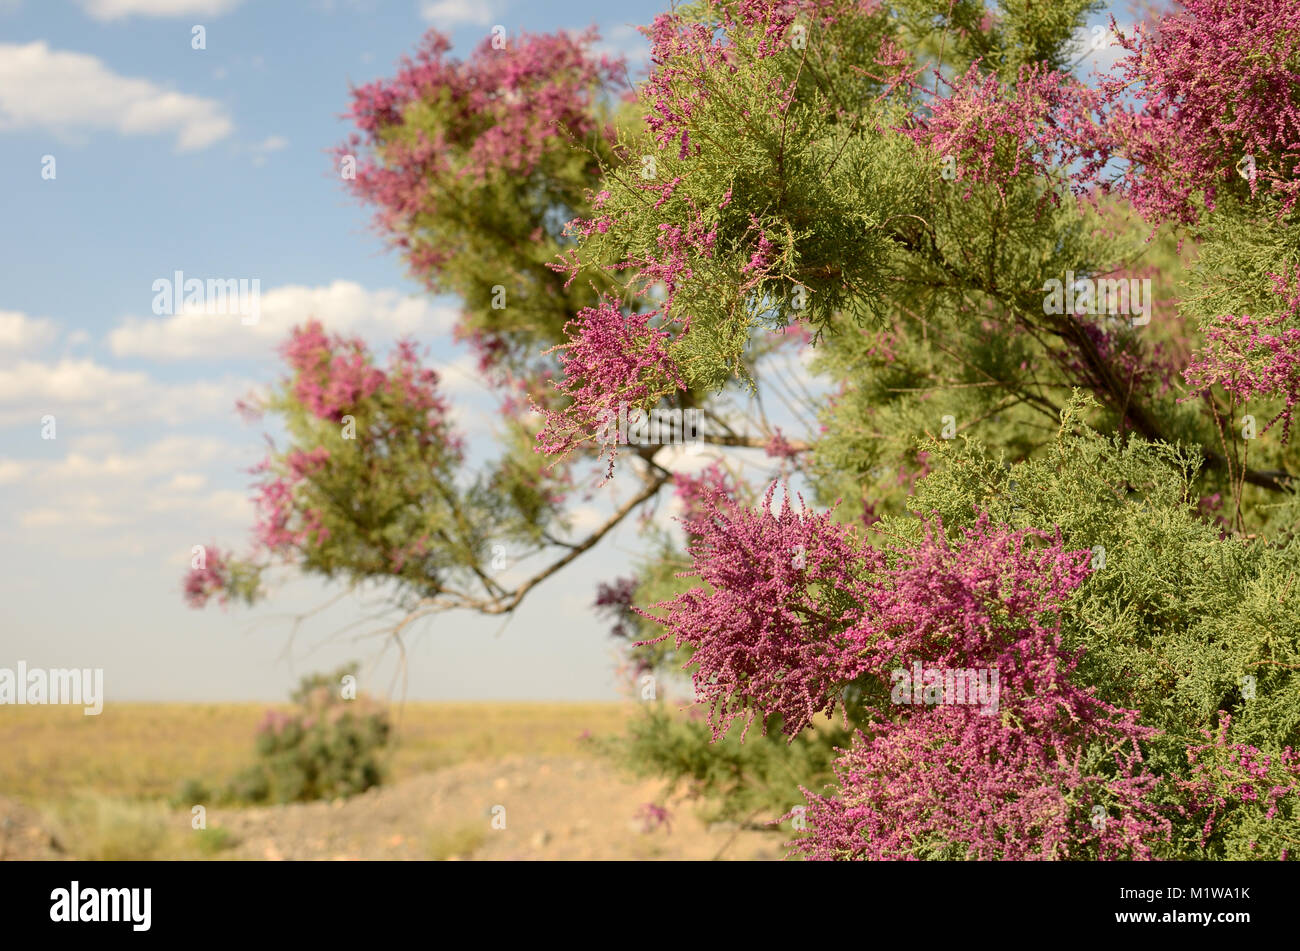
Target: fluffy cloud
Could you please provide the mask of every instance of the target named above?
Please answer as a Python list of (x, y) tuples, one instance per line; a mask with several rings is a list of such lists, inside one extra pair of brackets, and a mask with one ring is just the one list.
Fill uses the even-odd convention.
[(236, 151), (250, 155), (253, 166), (258, 167), (264, 166), (269, 155), (276, 152), (282, 151), (288, 147), (289, 143), (288, 139), (279, 135), (271, 135), (260, 142), (252, 144), (237, 146)]
[(622, 58), (626, 61), (629, 71), (635, 74), (638, 70), (647, 68), (650, 64), (650, 43), (637, 27), (625, 24), (617, 24), (602, 32), (602, 38), (593, 45), (593, 52), (611, 57)]
[(356, 334), (381, 342), (405, 333), (427, 337), (448, 333), (458, 312), (451, 306), (441, 306), (423, 297), (407, 296), (393, 290), (370, 291), (355, 282), (336, 281), (327, 286), (309, 287), (288, 284), (260, 294), (260, 315), (256, 324), (244, 324), (239, 316), (187, 312), (168, 317), (150, 319), (130, 318), (109, 334), (108, 343), (114, 355), (142, 357), (159, 360), (207, 359), (266, 356), (285, 338), (292, 327), (315, 317), (330, 331)]
[(426, 21), (437, 26), (443, 27), (460, 24), (471, 24), (485, 26), (492, 24), (497, 14), (494, 5), (476, 0), (423, 0), (420, 6), (420, 15)]
[(217, 535), (240, 539), (254, 517), (247, 491), (210, 486), (209, 481), (229, 482), (233, 471), (250, 463), (256, 446), (237, 447), (210, 437), (170, 436), (127, 450), (112, 437), (99, 434), (87, 440), (68, 439), (68, 453), (57, 459), (10, 460), (0, 466), (0, 483), (8, 483), (0, 511), (0, 538), (16, 530), (26, 539), (68, 554), (105, 555), (167, 550), (188, 556), (190, 545), (211, 543)]
[(36, 351), (50, 344), (57, 336), (57, 331), (53, 322), (47, 319), (31, 317), (19, 312), (7, 311), (0, 311), (0, 353), (10, 354)]
[(150, 17), (169, 17), (194, 15), (219, 16), (231, 11), (240, 4), (243, 0), (80, 0), (81, 6), (89, 16), (100, 21), (111, 21), (136, 15)]
[(92, 55), (50, 49), (43, 40), (22, 45), (0, 43), (0, 131), (38, 128), (73, 137), (91, 130), (113, 130), (122, 135), (174, 135), (177, 152), (203, 150), (231, 133), (234, 125), (218, 102), (165, 89), (147, 80), (117, 75)]
[(229, 378), (171, 383), (158, 381), (141, 372), (113, 369), (89, 359), (63, 359), (56, 363), (25, 361), (0, 369), (0, 428), (28, 424), (33, 439), (40, 439), (41, 417), (54, 414), (58, 433), (147, 422), (176, 425), (207, 417), (229, 417), (233, 412), (234, 401), (252, 389), (252, 381)]

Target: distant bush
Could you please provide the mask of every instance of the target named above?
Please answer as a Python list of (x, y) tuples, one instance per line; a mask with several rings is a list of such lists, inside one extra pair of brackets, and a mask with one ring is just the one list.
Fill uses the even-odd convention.
[(198, 830), (195, 834), (195, 842), (199, 852), (207, 857), (235, 847), (237, 841), (229, 831), (223, 828), (215, 827)]
[(351, 796), (380, 784), (384, 778), (380, 757), (389, 740), (391, 728), (385, 708), (365, 695), (345, 698), (342, 688), (345, 677), (356, 677), (355, 663), (328, 675), (315, 674), (303, 679), (291, 698), (297, 708), (290, 711), (268, 710), (256, 734), (257, 762), (232, 778), (219, 792), (213, 792), (201, 781), (190, 779), (182, 787), (177, 800), (184, 805), (212, 801), (253, 804), (269, 802), (282, 803)]
[(196, 778), (188, 778), (183, 782), (172, 800), (172, 806), (179, 808), (189, 808), (195, 805), (213, 802), (216, 798), (210, 787), (204, 782)]

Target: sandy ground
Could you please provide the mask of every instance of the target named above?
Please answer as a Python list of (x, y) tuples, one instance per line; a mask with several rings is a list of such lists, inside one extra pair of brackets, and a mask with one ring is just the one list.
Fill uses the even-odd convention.
[(37, 812), (11, 799), (0, 797), (0, 860), (55, 860), (68, 857), (57, 849)]
[[(646, 803), (659, 801), (660, 783), (630, 779), (602, 761), (566, 756), (513, 756), (496, 761), (466, 763), (413, 777), (348, 800), (245, 809), (208, 809), (208, 828), (222, 828), (230, 834), (232, 846), (215, 856), (220, 859), (249, 860), (465, 859), (484, 860), (529, 860), (778, 859), (784, 856), (784, 835), (702, 824), (690, 802), (670, 802), (667, 825), (637, 817)], [(0, 798), (0, 857), (10, 859), (51, 859), (76, 857), (76, 842), (56, 842), (35, 811)], [(188, 815), (177, 814), (177, 821), (188, 823)]]

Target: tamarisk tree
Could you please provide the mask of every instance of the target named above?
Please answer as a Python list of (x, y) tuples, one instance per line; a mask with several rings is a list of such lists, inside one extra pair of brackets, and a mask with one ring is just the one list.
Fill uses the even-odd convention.
[[(646, 27), (653, 63), (642, 81), (591, 52), (592, 35), (522, 36), (456, 60), (434, 32), (392, 78), (353, 91), (354, 134), (339, 155), (360, 157), (353, 188), (419, 280), (464, 302), (458, 330), (505, 407), (497, 461), (471, 474), (437, 381), (412, 342), (399, 343), (384, 369), (362, 345), (304, 326), (284, 345), (289, 374), (260, 408), (284, 419), (291, 443), (265, 461), (254, 553), (218, 557), (188, 583), (189, 597), (258, 597), (261, 573), (277, 559), (323, 577), (392, 584), (398, 638), (419, 619), (454, 608), (502, 615), (624, 520), (671, 496), (683, 511), (679, 533), (645, 520), (635, 578), (612, 579), (596, 595), (637, 676), (687, 674), (698, 706), (685, 719), (652, 702), (619, 750), (629, 763), (703, 796), (718, 817), (786, 827), (795, 854), (818, 858), (1285, 858), (1300, 855), (1300, 552), (1293, 421), (1300, 395), (1300, 244), (1295, 227), (1300, 133), (1300, 8), (1287, 0), (1187, 0), (1171, 13), (1111, 31), (1121, 55), (1105, 75), (1089, 75), (1077, 39), (1100, 3), (962, 0), (704, 0), (661, 15)], [(715, 462), (685, 469), (679, 447), (610, 436), (621, 413), (697, 411)], [(539, 560), (536, 572), (508, 587), (493, 576), (490, 544), (499, 539)], [(572, 500), (609, 496), (604, 524), (575, 534)]]

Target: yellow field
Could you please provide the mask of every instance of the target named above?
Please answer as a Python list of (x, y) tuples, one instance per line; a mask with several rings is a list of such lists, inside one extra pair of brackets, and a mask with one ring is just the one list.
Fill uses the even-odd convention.
[[(180, 782), (191, 777), (218, 784), (254, 761), (254, 735), (267, 704), (151, 704), (108, 704), (100, 716), (85, 716), (78, 706), (0, 706), (0, 794), (35, 805), (91, 794), (123, 799), (162, 800), (174, 794)], [(513, 754), (553, 754), (586, 755), (588, 748), (577, 739), (584, 730), (598, 736), (620, 730), (633, 708), (622, 703), (483, 703), (409, 703), (391, 709), (398, 736), (388, 764), (393, 779), (474, 760), (491, 760)]]

